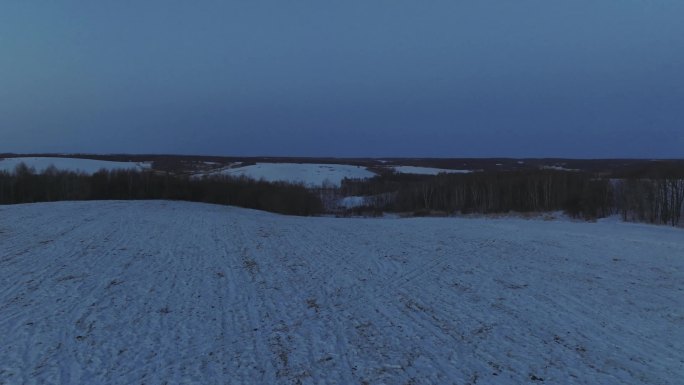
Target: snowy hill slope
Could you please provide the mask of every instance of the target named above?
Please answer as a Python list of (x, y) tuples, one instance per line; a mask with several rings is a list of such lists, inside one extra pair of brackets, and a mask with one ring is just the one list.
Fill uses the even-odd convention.
[(11, 172), (21, 163), (34, 168), (37, 172), (41, 172), (53, 165), (59, 170), (81, 172), (92, 174), (102, 169), (111, 170), (123, 170), (130, 169), (139, 170), (150, 169), (150, 163), (121, 162), (74, 158), (44, 157), (20, 157), (14, 158), (0, 159), (0, 170)]
[(293, 218), (234, 208), (182, 202), (64, 202), (0, 207), (0, 383), (125, 384), (141, 383), (256, 384), (512, 384), (535, 383), (574, 384), (675, 384), (684, 376), (684, 234), (681, 229), (614, 223), (586, 223), (446, 218), (378, 219)]
[(339, 186), (343, 178), (370, 178), (376, 175), (363, 167), (340, 164), (319, 164), (297, 163), (257, 163), (257, 164), (211, 172), (207, 175), (221, 174), (235, 176), (245, 176), (257, 180), (261, 179), (272, 182), (279, 181), (302, 183), (308, 186), (322, 186), (326, 181)]
[(450, 173), (448, 174), (457, 173), (470, 173), (474, 171), (470, 170), (465, 170), (447, 169), (426, 167), (408, 166), (393, 166), (392, 168), (395, 172), (400, 173), (412, 174), (429, 175), (437, 175), (441, 173)]

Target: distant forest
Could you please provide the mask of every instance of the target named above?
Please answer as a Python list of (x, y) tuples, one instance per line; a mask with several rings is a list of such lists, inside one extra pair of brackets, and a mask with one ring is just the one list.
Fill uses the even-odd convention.
[(238, 206), (284, 214), (306, 216), (320, 214), (324, 211), (319, 197), (302, 185), (283, 183), (272, 183), (241, 178), (220, 177), (198, 178), (180, 177), (158, 172), (141, 172), (130, 170), (100, 171), (92, 175), (58, 170), (53, 167), (39, 173), (21, 163), (13, 173), (0, 172), (0, 204), (9, 204), (74, 200), (143, 200), (158, 199), (179, 200)]
[[(157, 199), (181, 200), (238, 206), (284, 214), (305, 216), (326, 214), (345, 215), (381, 215), (384, 211), (418, 216), (478, 213), (489, 214), (515, 212), (536, 212), (563, 211), (574, 217), (591, 220), (618, 213), (624, 220), (679, 226), (684, 208), (684, 167), (667, 165), (649, 170), (647, 174), (622, 175), (618, 177), (585, 171), (570, 171), (554, 169), (476, 172), (465, 174), (440, 174), (436, 176), (401, 174), (385, 171), (372, 179), (356, 180), (345, 179), (340, 187), (330, 186), (312, 189), (300, 184), (266, 182), (225, 176), (196, 178), (159, 171), (100, 171), (92, 175), (63, 171), (51, 167), (40, 174), (25, 165), (19, 165), (13, 173), (0, 172), (0, 204), (8, 204), (71, 200), (134, 200)], [(362, 196), (365, 203), (359, 207), (347, 209), (339, 207), (336, 202), (347, 196)]]
[(585, 172), (554, 170), (537, 170), (502, 172), (481, 172), (465, 174), (442, 174), (435, 176), (396, 174), (387, 174), (368, 180), (345, 180), (341, 188), (341, 196), (367, 196), (367, 205), (349, 210), (353, 213), (410, 212), (416, 215), (489, 213), (563, 211), (574, 217), (592, 220), (619, 213), (624, 220), (664, 224), (678, 226), (684, 209), (684, 169), (663, 169), (647, 178), (642, 176), (629, 176), (617, 179)]

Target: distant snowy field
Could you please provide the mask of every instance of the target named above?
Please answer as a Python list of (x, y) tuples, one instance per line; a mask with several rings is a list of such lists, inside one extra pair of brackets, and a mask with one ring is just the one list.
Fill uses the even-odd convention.
[(343, 178), (370, 178), (376, 175), (363, 167), (350, 165), (334, 164), (310, 164), (288, 163), (256, 163), (258, 164), (241, 167), (224, 169), (217, 172), (212, 172), (207, 175), (221, 174), (235, 176), (245, 176), (257, 180), (261, 179), (272, 182), (281, 181), (298, 183), (302, 183), (308, 186), (321, 186), (327, 181), (335, 185), (339, 186)]
[(367, 204), (367, 200), (366, 197), (362, 196), (350, 196), (342, 198), (341, 198), (338, 203), (339, 206), (345, 208), (349, 209), (357, 207), (361, 207)]
[(102, 169), (111, 170), (121, 170), (130, 169), (141, 170), (151, 168), (149, 163), (122, 162), (93, 160), (89, 159), (67, 158), (37, 157), (22, 157), (20, 158), (14, 158), (0, 159), (0, 170), (4, 171), (13, 172), (18, 164), (23, 163), (33, 168), (38, 172), (42, 172), (53, 164), (58, 170), (83, 172), (88, 174), (92, 174)]
[(684, 378), (684, 232), (680, 229), (610, 222), (590, 223), (512, 219), (417, 218), (409, 219), (351, 219), (287, 217), (242, 209), (191, 203), (154, 201), (150, 202), (72, 202), (0, 206), (0, 384), (343, 384), (677, 384)]
[(414, 174), (429, 175), (437, 175), (441, 173), (471, 173), (473, 170), (459, 170), (451, 169), (431, 168), (427, 167), (405, 166), (395, 166), (391, 168), (393, 168), (395, 172), (400, 173)]

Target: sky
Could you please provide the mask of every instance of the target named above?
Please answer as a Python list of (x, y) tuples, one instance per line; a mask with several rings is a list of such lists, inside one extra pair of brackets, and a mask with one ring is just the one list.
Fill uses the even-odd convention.
[(358, 0), (332, 1), (188, 0), (51, 1), (1, 0), (0, 5), (0, 152), (168, 153), (247, 156), (456, 157), (684, 158), (684, 0)]

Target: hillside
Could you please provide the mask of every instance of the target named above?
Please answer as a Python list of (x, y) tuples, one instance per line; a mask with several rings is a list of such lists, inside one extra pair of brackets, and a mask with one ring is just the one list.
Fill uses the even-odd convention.
[(197, 176), (225, 175), (239, 177), (243, 176), (256, 180), (264, 180), (270, 182), (280, 182), (301, 183), (309, 187), (319, 187), (327, 184), (337, 186), (339, 186), (344, 178), (357, 179), (370, 178), (376, 175), (363, 167), (343, 164), (321, 164), (299, 163), (258, 163), (251, 165), (223, 168), (195, 175)]
[(589, 223), (512, 219), (415, 218), (411, 219), (350, 219), (289, 217), (230, 207), (167, 201), (131, 202), (107, 201), (0, 206), (0, 383), (125, 384), (199, 383), (208, 384), (473, 384), (477, 383), (672, 384), (684, 377), (684, 237), (681, 229), (610, 222)]
[(239, 163), (254, 164), (258, 163), (336, 165), (346, 165), (377, 168), (399, 168), (400, 172), (413, 172), (435, 174), (435, 168), (439, 171), (454, 170), (459, 172), (480, 170), (490, 172), (550, 169), (576, 170), (618, 177), (635, 176), (648, 177), (675, 169), (680, 170), (684, 167), (684, 159), (607, 159), (526, 158), (356, 158), (304, 157), (271, 157), (179, 155), (168, 154), (164, 155), (154, 154), (62, 154), (46, 153), (26, 154), (0, 153), (0, 159), (29, 158), (55, 158), (97, 160), (115, 162), (133, 162), (153, 164), (154, 168), (159, 170), (184, 173), (196, 171), (197, 166), (203, 166), (208, 164), (227, 165)]
[(13, 158), (0, 159), (0, 171), (13, 172), (19, 164), (23, 164), (29, 167), (34, 168), (36, 172), (42, 172), (52, 166), (61, 171), (67, 171), (82, 172), (88, 174), (92, 174), (102, 169), (109, 170), (138, 170), (138, 171), (150, 169), (150, 163), (142, 162), (107, 161), (103, 160), (57, 157), (17, 157)]

